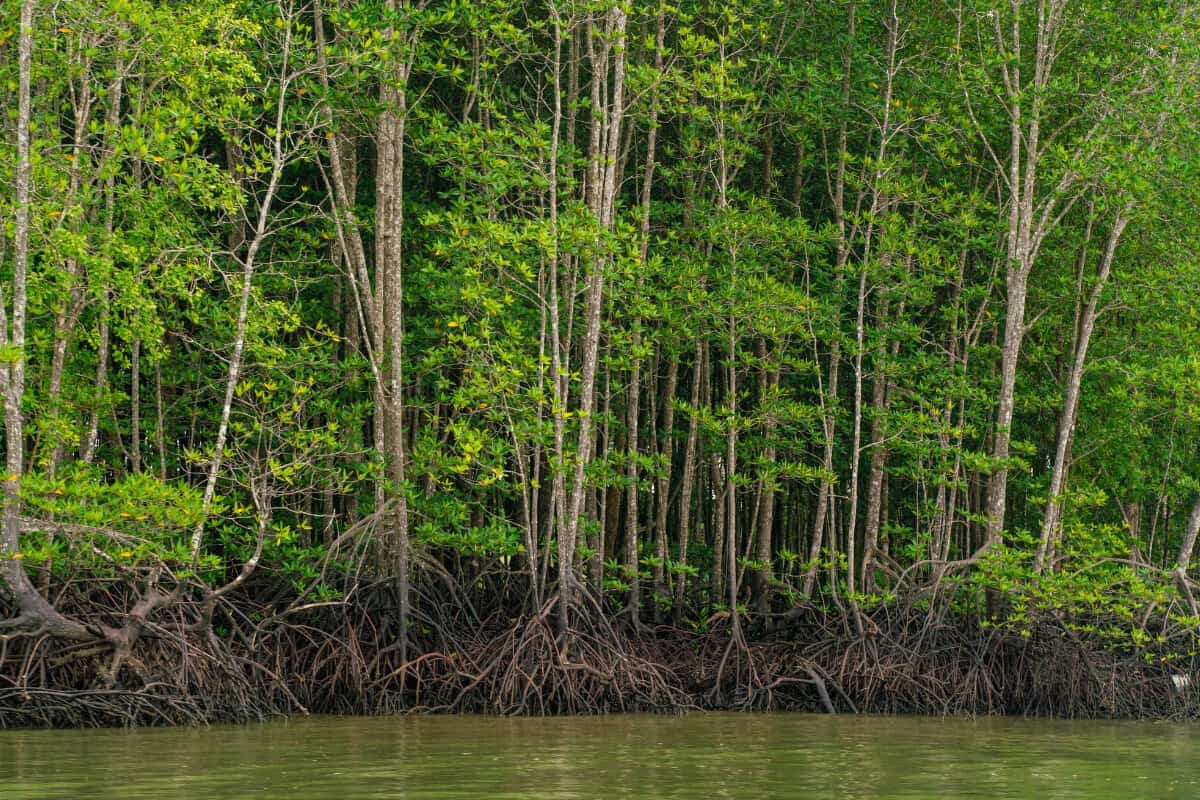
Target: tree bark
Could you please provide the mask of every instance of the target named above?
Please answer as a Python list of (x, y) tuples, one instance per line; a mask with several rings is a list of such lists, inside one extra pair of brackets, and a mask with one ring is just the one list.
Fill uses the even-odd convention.
[[(382, 297), (383, 334), (386, 356), (383, 423), (385, 454), (394, 507), (386, 542), (386, 573), (396, 578), (399, 597), (400, 659), (406, 662), (410, 603), (410, 561), (409, 518), (406, 474), (407, 464), (403, 385), (403, 345), (404, 329), (403, 296), (404, 177), (405, 173), (404, 148), (408, 110), (407, 86), (413, 58), (414, 43), (412, 31), (398, 32), (389, 25), (384, 35), (385, 41), (398, 41), (380, 86), (381, 111), (376, 128), (377, 160), (376, 191), (376, 286)], [(407, 0), (387, 0), (385, 10), (393, 16), (407, 6)]]
[(1063, 405), (1059, 416), (1053, 465), (1039, 543), (1035, 557), (1034, 572), (1041, 575), (1047, 565), (1047, 556), (1052, 550), (1059, 534), (1062, 506), (1062, 497), (1069, 471), (1069, 453), (1073, 442), (1089, 345), (1100, 310), (1099, 300), (1110, 278), (1116, 251), (1123, 233), (1129, 221), (1129, 206), (1119, 211), (1110, 231), (1098, 268), (1095, 282), (1091, 288), (1080, 318), (1073, 362), (1067, 379)]
[[(757, 550), (755, 560), (764, 565), (754, 572), (752, 590), (752, 601), (758, 612), (764, 614), (769, 610), (770, 586), (773, 576), (772, 561), (773, 557), (772, 536), (774, 525), (777, 488), (774, 475), (769, 474), (760, 478), (757, 529)], [(775, 440), (777, 421), (769, 407), (778, 393), (781, 375), (779, 368), (767, 368), (768, 353), (765, 341), (760, 339), (758, 345), (758, 354), (762, 364), (759, 371), (759, 402), (768, 406), (763, 422), (762, 432), (765, 441), (763, 460), (767, 470), (773, 469), (776, 463), (777, 451)]]
[(1009, 214), (1006, 241), (1006, 312), (995, 428), (991, 455), (994, 463), (987, 490), (987, 519), (983, 549), (1001, 543), (1006, 511), (1008, 473), (1017, 369), (1024, 337), (1028, 330), (1025, 313), (1029, 278), (1045, 235), (1057, 221), (1053, 212), (1072, 178), (1068, 170), (1057, 185), (1039, 204), (1037, 200), (1041, 155), (1042, 101), (1058, 51), (1056, 44), (1063, 25), (1064, 3), (1051, 4), (1049, 11), (1040, 3), (1034, 55), (1034, 76), (1028, 84), (1022, 82), (1021, 63), (1023, 0), (1011, 0), (1012, 28), (1006, 39), (998, 13), (994, 15), (995, 37), (1002, 56), (1001, 69), (1007, 100), (1005, 110), (1009, 117), (1009, 159), (1006, 179)]
[[(6, 473), (4, 477), (3, 548), (0, 554), (0, 571), (8, 587), (20, 601), (22, 614), (32, 611), (25, 605), (34, 605), (40, 597), (28, 579), (21, 561), (13, 556), (20, 551), (20, 482), (24, 469), (24, 431), (21, 405), (24, 397), (27, 288), (27, 272), (29, 257), (30, 217), (32, 170), (31, 135), (31, 75), (32, 69), (34, 0), (23, 0), (20, 9), (18, 41), (18, 105), (16, 127), (17, 146), (15, 172), (15, 206), (11, 333), (8, 318), (0, 319), (0, 344), (13, 349), (11, 360), (0, 366), (5, 412)], [(6, 318), (4, 303), (0, 303), (0, 313)]]
[(668, 554), (668, 520), (674, 448), (673, 432), (674, 426), (674, 407), (678, 375), (678, 358), (671, 357), (662, 401), (663, 409), (662, 442), (660, 453), (662, 464), (656, 487), (657, 511), (655, 523), (655, 556), (658, 562), (654, 574), (654, 589), (658, 608), (672, 596), (667, 572)]
[[(615, 221), (617, 151), (624, 114), (624, 94), (627, 16), (623, 6), (613, 4), (606, 14), (604, 43), (600, 47), (604, 55), (593, 65), (593, 142), (589, 171), (596, 186), (592, 194), (592, 212), (601, 231), (611, 230)], [(602, 253), (590, 262), (586, 277), (585, 330), (582, 350), (578, 445), (565, 531), (560, 531), (559, 550), (559, 624), (562, 631), (570, 629), (570, 612), (573, 605), (575, 584), (574, 565), (577, 538), (587, 484), (584, 469), (591, 459), (594, 445), (593, 436), (594, 394), (598, 360), (604, 282), (610, 256)], [(615, 54), (611, 100), (600, 91), (608, 76), (609, 52)]]
[[(682, 473), (680, 495), (678, 557), (680, 565), (687, 565), (691, 530), (693, 489), (698, 471), (699, 457), (700, 400), (704, 373), (706, 369), (705, 358), (705, 343), (698, 337), (696, 342), (689, 407), (690, 418)], [(674, 590), (673, 610), (676, 618), (680, 614), (686, 590), (687, 577), (686, 572), (681, 570), (675, 583)]]
[(140, 383), (141, 339), (135, 337), (132, 345), (131, 358), (130, 406), (131, 434), (130, 450), (131, 462), (131, 469), (134, 474), (140, 473), (142, 468), (141, 457), (141, 425), (140, 402)]

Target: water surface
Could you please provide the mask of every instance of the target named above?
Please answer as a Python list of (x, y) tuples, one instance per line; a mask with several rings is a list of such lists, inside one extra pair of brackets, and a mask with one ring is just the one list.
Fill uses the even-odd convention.
[(902, 798), (1200, 798), (1200, 729), (1184, 725), (996, 719), (960, 720), (771, 714), (694, 714), (683, 717), (629, 716), (540, 719), (469, 717), (379, 718), (310, 718), (243, 727), (109, 731), (0, 731), (0, 798), (208, 800), (231, 798), (331, 799), (548, 798), (860, 798), (867, 800)]

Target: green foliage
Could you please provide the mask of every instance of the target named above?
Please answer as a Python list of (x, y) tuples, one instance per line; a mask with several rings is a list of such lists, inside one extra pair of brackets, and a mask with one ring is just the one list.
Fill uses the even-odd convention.
[[(577, 522), (580, 576), (621, 604), (636, 583), (659, 611), (695, 617), (712, 598), (727, 599), (729, 544), (745, 599), (765, 585), (771, 603), (929, 605), (929, 580), (942, 580), (954, 612), (1028, 636), (1046, 620), (1121, 647), (1153, 649), (1147, 609), (1190, 631), (1192, 610), (1171, 576), (1200, 484), (1200, 356), (1196, 130), (1197, 20), (1186, 2), (1133, 13), (1109, 0), (1067, 4), (1049, 81), (1036, 84), (1037, 5), (978, 1), (934, 7), (887, 3), (625, 2), (626, 44), (601, 62), (617, 4), (520, 2), (324, 3), (319, 31), (313, 7), (271, 2), (70, 1), (39, 5), (35, 34), (34, 199), (26, 342), (0, 341), (0, 370), (25, 364), (21, 558), (32, 568), (134, 577), (159, 564), (217, 587), (253, 561), (258, 576), (331, 600), (355, 579), (394, 576), (397, 501), (404, 498), (418, 571), (435, 564), (471, 585), (480, 562), (504, 571), (507, 602), (552, 590), (564, 525)], [(1023, 158), (1036, 211), (1047, 219), (1019, 309), (1009, 274), (1012, 161)], [(1011, 451), (994, 450), (1005, 336), (1019, 313), (1026, 331), (1017, 363)], [(1008, 475), (1004, 537), (975, 562), (987, 526), (989, 482)], [(12, 283), (12, 169), (0, 176), (0, 278)], [(403, 120), (402, 175), (379, 174), (384, 119)], [(12, 31), (0, 29), (0, 95), (15, 108)], [(584, 374), (596, 372), (591, 441), (581, 442)], [(1058, 497), (1048, 496), (1061, 432), (1073, 431)], [(383, 264), (389, 213), (400, 220), (399, 265)], [(605, 141), (619, 68), (625, 88), (617, 139)], [(1075, 359), (1082, 359), (1077, 413), (1062, 420)], [(619, 564), (634, 500), (637, 565)], [(0, 164), (15, 162), (12, 114), (4, 117)], [(591, 311), (599, 313), (596, 364), (586, 364)], [(1043, 543), (1043, 519), (1051, 502), (1063, 512)], [(612, 209), (603, 208), (607, 167), (615, 168)], [(1050, 544), (1050, 568), (1037, 572), (1034, 553)], [(877, 538), (875, 562), (864, 564), (867, 531)], [(1112, 236), (1111, 276), (1098, 271)], [(1097, 313), (1083, 353), (1088, 303)], [(192, 533), (206, 530), (192, 565)]]

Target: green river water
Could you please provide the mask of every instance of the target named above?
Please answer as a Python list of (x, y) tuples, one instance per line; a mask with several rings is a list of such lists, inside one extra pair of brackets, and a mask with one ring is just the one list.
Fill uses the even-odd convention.
[(1200, 728), (1185, 725), (997, 719), (979, 720), (697, 713), (682, 717), (630, 716), (539, 719), (505, 719), (482, 717), (310, 718), (243, 727), (87, 731), (0, 731), (0, 798), (207, 800), (233, 798), (331, 799), (534, 798), (859, 798), (877, 800), (896, 798), (1200, 798)]

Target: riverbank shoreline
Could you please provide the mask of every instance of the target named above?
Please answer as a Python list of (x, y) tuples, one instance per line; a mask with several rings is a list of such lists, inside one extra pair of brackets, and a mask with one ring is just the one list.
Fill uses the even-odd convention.
[(277, 716), (472, 713), (507, 716), (581, 715), (624, 712), (771, 711), (948, 716), (996, 715), (1067, 718), (1178, 720), (1200, 716), (1200, 694), (1190, 686), (1191, 659), (1169, 661), (1171, 642), (1159, 643), (1159, 651), (1122, 649), (1087, 631), (1098, 626), (1066, 625), (1049, 615), (1016, 629), (964, 617), (951, 622), (889, 608), (863, 615), (865, 635), (859, 636), (847, 616), (805, 607), (768, 617), (749, 616), (735, 631), (727, 614), (711, 617), (703, 631), (668, 625), (634, 627), (621, 617), (580, 617), (565, 636), (556, 629), (551, 603), (535, 614), (509, 618), (499, 614), (453, 630), (427, 619), (415, 633), (403, 659), (387, 606), (331, 604), (257, 622), (238, 633), (218, 622), (207, 635), (163, 631), (142, 638), (111, 684), (103, 683), (111, 654), (102, 647), (61, 646), (35, 636), (7, 641), (0, 655), (0, 728), (39, 727), (67, 728), (248, 722)]

